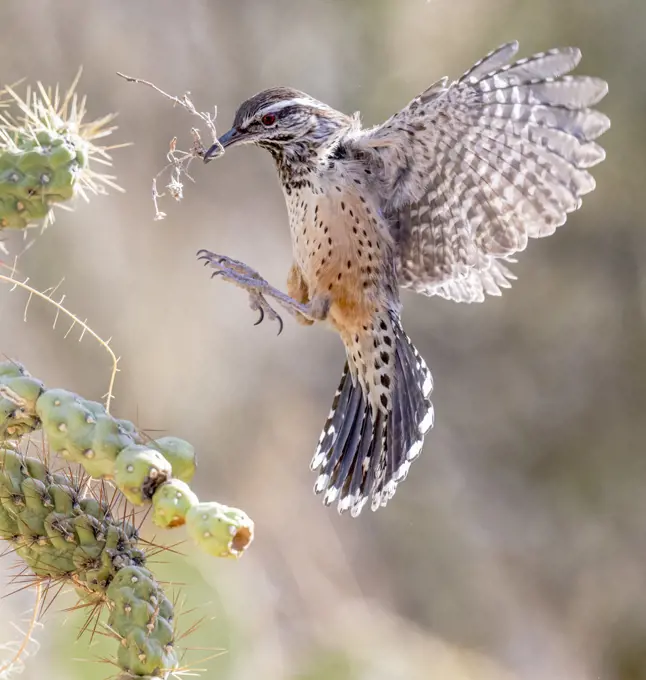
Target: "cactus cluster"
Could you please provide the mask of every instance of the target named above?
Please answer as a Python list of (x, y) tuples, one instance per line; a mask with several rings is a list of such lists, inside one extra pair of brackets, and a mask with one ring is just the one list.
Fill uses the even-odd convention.
[[(67, 583), (95, 616), (107, 609), (107, 634), (118, 641), (117, 663), (123, 680), (177, 677), (182, 672), (176, 647), (177, 635), (173, 605), (147, 566), (145, 545), (132, 521), (116, 515), (113, 502), (106, 502), (106, 489), (114, 488), (135, 506), (151, 505), (153, 523), (167, 529), (185, 525), (189, 536), (209, 555), (238, 558), (253, 541), (254, 524), (243, 511), (214, 502), (201, 502), (189, 485), (196, 471), (196, 454), (192, 444), (173, 436), (151, 439), (131, 422), (111, 415), (107, 406), (62, 389), (49, 389), (13, 360), (0, 363), (0, 537), (26, 566), (20, 577), (39, 584)], [(9, 86), (0, 92), (0, 238), (5, 230), (19, 230), (53, 221), (52, 209), (81, 195), (104, 193), (107, 187), (119, 189), (111, 176), (96, 171), (96, 164), (111, 165), (108, 150), (97, 141), (113, 132), (112, 115), (85, 123), (85, 101), (75, 94), (78, 77), (65, 93), (38, 85), (21, 97)], [(88, 476), (102, 480), (98, 496), (84, 474), (54, 469), (45, 458), (28, 457), (23, 442), (38, 429), (45, 435), (46, 450), (62, 457), (69, 465), (80, 465)], [(42, 295), (12, 277), (1, 277), (53, 302), (48, 294)], [(58, 303), (53, 303), (77, 324), (81, 322)], [(112, 352), (84, 323), (90, 333)], [(17, 651), (16, 659), (22, 655), (24, 646)]]
[(94, 478), (111, 480), (131, 503), (138, 506), (153, 503), (153, 521), (160, 527), (171, 528), (186, 524), (188, 533), (201, 548), (211, 555), (238, 558), (253, 539), (253, 523), (243, 511), (214, 502), (200, 502), (188, 485), (196, 470), (196, 454), (191, 444), (177, 437), (164, 437), (151, 441), (130, 421), (114, 418), (101, 403), (83, 399), (74, 393), (61, 389), (49, 389), (29, 374), (23, 366), (15, 362), (0, 362), (0, 440), (14, 440), (41, 427), (46, 436), (50, 450), (71, 462), (79, 464)]
[(41, 85), (34, 91), (28, 89), (25, 98), (20, 97), (11, 87), (4, 91), (10, 98), (3, 103), (13, 108), (0, 115), (0, 229), (23, 229), (51, 217), (51, 208), (87, 191), (98, 193), (108, 186), (114, 186), (112, 178), (93, 169), (92, 159), (99, 156), (104, 163), (110, 160), (105, 149), (95, 144), (95, 140), (111, 133), (114, 128), (108, 127), (113, 115), (88, 123), (84, 122), (85, 103), (75, 95), (76, 81), (63, 96), (58, 89), (48, 91)]
[(42, 460), (25, 456), (11, 448), (0, 448), (0, 537), (11, 544), (15, 552), (40, 580), (69, 581), (84, 602), (105, 606), (109, 611), (108, 625), (111, 632), (120, 642), (117, 660), (125, 678), (148, 677), (166, 677), (179, 667), (174, 644), (176, 636), (173, 621), (173, 606), (146, 566), (146, 553), (138, 547), (139, 539), (136, 528), (130, 523), (114, 516), (106, 502), (91, 496), (85, 496), (72, 475), (52, 472)]
[(116, 517), (104, 499), (81, 489), (80, 479), (69, 473), (55, 472), (42, 460), (25, 456), (18, 448), (21, 438), (39, 429), (45, 433), (49, 450), (71, 463), (79, 463), (91, 477), (110, 481), (134, 505), (152, 504), (152, 520), (160, 527), (171, 528), (186, 524), (188, 533), (203, 550), (215, 556), (239, 557), (253, 540), (253, 523), (243, 511), (216, 503), (201, 503), (189, 485), (196, 469), (196, 454), (190, 443), (172, 436), (150, 441), (132, 422), (113, 417), (103, 405), (62, 389), (48, 389), (17, 362), (0, 362), (0, 538), (9, 542), (16, 555), (23, 560), (38, 581), (69, 581), (84, 603), (107, 608), (109, 633), (119, 641), (117, 660), (123, 678), (166, 678), (179, 669), (172, 605), (146, 565), (146, 555), (135, 527), (128, 521)]

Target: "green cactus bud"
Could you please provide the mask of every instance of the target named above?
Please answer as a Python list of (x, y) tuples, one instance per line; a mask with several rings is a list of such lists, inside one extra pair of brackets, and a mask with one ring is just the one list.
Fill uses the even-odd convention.
[(3, 482), (0, 486), (0, 491), (10, 495), (20, 495), (22, 491), (21, 485), (24, 478), (23, 470), (24, 468), (24, 457), (15, 451), (4, 449), (0, 449), (3, 454), (1, 460), (3, 464), (0, 468), (0, 478)]
[(129, 501), (135, 505), (141, 505), (150, 500), (158, 487), (171, 477), (172, 469), (170, 464), (159, 451), (140, 445), (133, 444), (122, 450), (117, 458), (115, 468), (115, 482), (119, 488)]
[(19, 377), (27, 373), (26, 369), (21, 363), (14, 361), (7, 360), (0, 362), (0, 382), (6, 377)]
[(106, 410), (104, 404), (99, 402), (85, 399), (81, 398), (76, 395), (78, 400), (82, 403), (85, 409), (90, 413), (96, 416), (106, 415)]
[(83, 460), (83, 451), (91, 446), (93, 427), (95, 423), (95, 417), (92, 411), (84, 407), (80, 398), (72, 392), (60, 389), (52, 389), (43, 393), (36, 403), (36, 411), (48, 436), (48, 440), (51, 448), (65, 457), (74, 460)]
[(35, 430), (40, 424), (36, 414), (35, 405), (44, 388), (42, 383), (31, 376), (21, 364), (9, 361), (0, 362), (0, 441), (9, 438), (18, 438)]
[(42, 383), (28, 375), (0, 378), (0, 385), (2, 385), (2, 393), (8, 397), (13, 398), (14, 402), (34, 413), (36, 401), (43, 391), (44, 387)]
[(0, 396), (0, 441), (7, 439), (17, 439), (36, 430), (39, 425), (39, 420), (20, 407), (16, 407), (14, 403)]
[[(54, 548), (59, 552), (59, 556), (71, 551), (70, 548), (70, 543), (67, 539), (72, 535), (71, 528), (68, 523), (65, 514), (52, 512), (46, 516), (44, 523), (46, 535)], [(72, 558), (70, 553), (68, 569), (63, 569), (63, 573), (74, 571)]]
[(132, 437), (124, 431), (119, 421), (107, 415), (97, 416), (90, 448), (83, 451), (84, 459), (83, 466), (90, 475), (97, 478), (113, 476), (117, 457), (124, 448), (133, 443)]
[(153, 638), (148, 638), (143, 631), (135, 631), (125, 639), (123, 644), (119, 647), (117, 656), (119, 665), (129, 675), (125, 677), (136, 678), (152, 678), (167, 677), (168, 671), (176, 667), (178, 663), (174, 648), (171, 644), (163, 645)]
[(206, 552), (214, 556), (227, 557), (239, 557), (253, 540), (254, 523), (243, 511), (214, 502), (199, 503), (191, 507), (186, 516), (186, 522), (188, 533), (199, 546)]
[(123, 670), (135, 677), (145, 676), (164, 677), (179, 664), (174, 647), (173, 606), (154, 579), (152, 573), (143, 567), (130, 566), (122, 569), (118, 572), (107, 589), (107, 596), (112, 605), (108, 625), (120, 636), (122, 641), (118, 654), (119, 664)]
[(18, 527), (16, 519), (0, 504), (0, 538), (6, 540), (10, 540), (18, 534)]
[(153, 446), (158, 449), (171, 464), (173, 477), (187, 483), (191, 481), (195, 473), (196, 467), (196, 456), (194, 447), (188, 442), (182, 439), (170, 436), (166, 436), (155, 440)]
[[(24, 459), (24, 463), (27, 469), (27, 473), (30, 478), (49, 484), (54, 482), (54, 476), (49, 471), (44, 461), (30, 457)], [(62, 482), (62, 475), (61, 480)]]
[(75, 509), (75, 504), (77, 501), (77, 497), (75, 491), (66, 482), (62, 484), (56, 483), (51, 484), (48, 489), (48, 493), (54, 504), (54, 508), (55, 512), (71, 516)]
[(116, 458), (121, 450), (134, 442), (127, 430), (129, 422), (116, 420), (106, 412), (104, 406), (96, 402), (85, 400), (66, 390), (55, 389), (44, 392), (36, 403), (36, 410), (41, 419), (51, 448), (69, 460), (80, 463), (92, 477), (113, 477)]
[(80, 500), (79, 504), (82, 512), (99, 520), (103, 521), (105, 517), (105, 507), (96, 499), (91, 497), (87, 497)]
[(138, 429), (130, 420), (120, 419), (116, 422), (118, 422), (124, 434), (130, 435), (137, 444), (141, 444), (145, 442), (140, 441), (140, 435)]
[(199, 499), (185, 482), (178, 479), (173, 478), (158, 488), (152, 498), (153, 510), (152, 521), (158, 526), (164, 528), (171, 528), (179, 526), (185, 523), (186, 514), (190, 508), (199, 503)]

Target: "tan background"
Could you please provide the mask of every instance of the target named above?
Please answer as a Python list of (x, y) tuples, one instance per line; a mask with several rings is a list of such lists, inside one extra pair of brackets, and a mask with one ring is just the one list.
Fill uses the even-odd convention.
[[(0, 6), (0, 79), (69, 83), (81, 63), (91, 115), (120, 112), (115, 142), (134, 141), (133, 147), (115, 152), (114, 172), (128, 193), (97, 198), (60, 217), (21, 260), (22, 270), (42, 289), (63, 277), (67, 305), (111, 342), (122, 361), (116, 389), (115, 413), (191, 440), (200, 450), (199, 495), (244, 507), (257, 521), (257, 539), (249, 553), (238, 563), (204, 559), (186, 545), (187, 558), (159, 568), (166, 578), (187, 583), (187, 598), (210, 617), (190, 645), (226, 648), (226, 654), (206, 664), (206, 678), (300, 680), (635, 680), (646, 677), (646, 363), (645, 292), (646, 4), (639, 0), (179, 0), (88, 2), (81, 0), (4, 1)], [(193, 119), (152, 92), (116, 78), (117, 70), (150, 79), (176, 95), (189, 90), (200, 109), (219, 105), (219, 130), (226, 131), (238, 103), (259, 89), (280, 83), (298, 87), (348, 112), (360, 109), (367, 124), (380, 121), (441, 75), (458, 76), (488, 50), (517, 37), (523, 55), (568, 43), (583, 48), (582, 72), (606, 77), (611, 87), (602, 109), (612, 117), (613, 128), (603, 140), (609, 159), (595, 171), (599, 189), (554, 237), (532, 244), (515, 268), (520, 280), (501, 298), (473, 307), (405, 295), (404, 322), (434, 372), (437, 424), (420, 459), (388, 509), (353, 521), (323, 507), (312, 494), (313, 476), (307, 468), (342, 368), (342, 347), (333, 334), (288, 323), (280, 339), (270, 324), (255, 328), (243, 293), (219, 281), (211, 282), (193, 255), (203, 246), (244, 260), (282, 287), (291, 258), (284, 206), (269, 156), (253, 148), (237, 150), (207, 168), (196, 164), (183, 203), (163, 202), (168, 219), (154, 223), (149, 184), (174, 134), (186, 148)], [(0, 287), (0, 351), (23, 362), (45, 382), (100, 399), (107, 385), (108, 358), (92, 340), (63, 339), (66, 324), (52, 331), (52, 310), (34, 301), (27, 324), (21, 320), (26, 296)], [(74, 643), (81, 619), (59, 613), (71, 600), (59, 600), (48, 613), (37, 637), (44, 647), (28, 666), (23, 678), (102, 678), (113, 670), (71, 659), (113, 653), (112, 644), (88, 650), (88, 639)], [(29, 606), (29, 593), (1, 601), (0, 640), (16, 639), (8, 624)], [(7, 244), (14, 253), (23, 243), (16, 235)], [(173, 543), (182, 531), (158, 538)]]

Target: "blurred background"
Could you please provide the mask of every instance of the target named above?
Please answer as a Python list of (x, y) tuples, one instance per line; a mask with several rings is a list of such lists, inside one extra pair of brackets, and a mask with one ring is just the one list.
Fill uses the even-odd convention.
[[(59, 218), (20, 259), (20, 269), (41, 290), (60, 282), (69, 309), (87, 321), (122, 356), (113, 410), (118, 416), (191, 440), (199, 450), (198, 495), (244, 508), (256, 521), (256, 541), (240, 562), (206, 559), (185, 544), (186, 558), (170, 557), (158, 570), (167, 581), (182, 582), (187, 605), (210, 617), (187, 644), (224, 649), (224, 654), (201, 665), (207, 678), (282, 680), (637, 680), (646, 677), (646, 230), (646, 77), (646, 3), (636, 0), (207, 0), (89, 3), (77, 0), (6, 1), (0, 5), (1, 80), (69, 84), (81, 64), (91, 117), (116, 110), (120, 127), (111, 143), (134, 141), (134, 146), (114, 152), (114, 172), (127, 193), (96, 198)], [(116, 70), (148, 79), (174, 95), (190, 91), (198, 110), (218, 105), (218, 129), (224, 133), (239, 102), (263, 88), (279, 84), (295, 86), (347, 112), (361, 110), (365, 125), (378, 123), (443, 74), (457, 77), (491, 48), (519, 38), (522, 57), (557, 46), (577, 45), (585, 55), (579, 72), (603, 77), (611, 88), (601, 107), (614, 125), (602, 141), (609, 158), (593, 171), (599, 188), (553, 237), (532, 243), (513, 268), (520, 278), (503, 296), (472, 307), (404, 294), (404, 324), (434, 373), (436, 425), (408, 479), (385, 511), (341, 518), (313, 495), (309, 463), (340, 375), (344, 352), (336, 335), (288, 321), (281, 337), (269, 322), (257, 328), (243, 292), (209, 277), (194, 255), (202, 247), (242, 259), (282, 288), (291, 260), (285, 207), (269, 155), (247, 146), (206, 167), (195, 163), (183, 202), (161, 201), (167, 220), (155, 223), (150, 187), (174, 135), (180, 148), (190, 147), (190, 128), (199, 122), (152, 91), (117, 78)], [(63, 338), (67, 325), (52, 330), (53, 310), (34, 300), (24, 323), (25, 294), (0, 287), (0, 352), (22, 362), (49, 386), (64, 387), (99, 400), (108, 387), (109, 357), (92, 339)], [(25, 669), (25, 678), (103, 678), (113, 673), (109, 667), (73, 659), (113, 654), (113, 644), (75, 642), (82, 619), (59, 611), (74, 600), (61, 599), (47, 613), (37, 637), (43, 648)], [(8, 624), (29, 607), (34, 594), (21, 593), (1, 601), (0, 641), (17, 637)], [(5, 578), (11, 560), (0, 561), (0, 595), (12, 589)], [(6, 244), (13, 254), (25, 245), (16, 233)], [(185, 538), (180, 530), (157, 538), (170, 543)]]

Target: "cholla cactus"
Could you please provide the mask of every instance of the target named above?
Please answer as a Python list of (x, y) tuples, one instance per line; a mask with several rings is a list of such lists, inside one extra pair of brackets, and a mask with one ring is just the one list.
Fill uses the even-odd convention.
[(107, 147), (97, 145), (97, 140), (110, 134), (115, 128), (110, 125), (114, 116), (108, 115), (98, 120), (85, 122), (85, 98), (79, 99), (76, 93), (78, 77), (64, 95), (58, 88), (46, 89), (39, 83), (35, 90), (28, 89), (24, 97), (20, 97), (12, 87), (3, 90), (7, 97), (2, 103), (8, 109), (0, 114), (0, 229), (21, 229), (41, 223), (47, 224), (52, 221), (52, 208), (71, 199), (77, 194), (87, 198), (87, 193), (104, 193), (107, 186), (118, 189), (112, 177), (96, 170), (95, 164), (111, 165)]
[(80, 464), (91, 477), (111, 480), (133, 505), (153, 504), (153, 519), (157, 525), (170, 529), (186, 523), (188, 532), (197, 544), (209, 554), (225, 557), (239, 557), (253, 540), (254, 523), (243, 511), (216, 503), (200, 503), (188, 485), (195, 471), (196, 459), (194, 448), (186, 441), (173, 437), (150, 440), (129, 421), (115, 418), (100, 403), (83, 399), (74, 393), (60, 389), (48, 389), (16, 362), (0, 362), (0, 440), (17, 440), (25, 434), (42, 427), (51, 450), (71, 462)]
[(33, 572), (35, 582), (67, 582), (74, 587), (82, 602), (108, 608), (108, 631), (120, 642), (116, 661), (123, 672), (122, 678), (152, 677), (165, 678), (178, 668), (173, 606), (146, 566), (146, 555), (139, 545), (138, 532), (132, 524), (114, 516), (106, 501), (84, 494), (74, 475), (53, 472), (42, 460), (25, 456), (9, 448), (0, 448), (0, 537), (11, 544), (15, 552)]
[[(179, 665), (174, 607), (147, 566), (145, 543), (130, 520), (115, 516), (114, 503), (105, 501), (110, 488), (137, 506), (151, 505), (154, 524), (167, 529), (186, 525), (187, 533), (209, 555), (239, 558), (253, 540), (254, 524), (243, 511), (214, 502), (202, 503), (189, 486), (197, 467), (193, 445), (176, 437), (149, 438), (129, 421), (113, 417), (108, 410), (118, 361), (108, 344), (52, 297), (56, 287), (42, 294), (14, 277), (15, 266), (10, 275), (0, 274), (1, 280), (50, 302), (75, 325), (96, 338), (112, 357), (113, 369), (105, 406), (62, 389), (49, 389), (14, 361), (0, 362), (0, 539), (10, 543), (10, 550), (25, 564), (19, 578), (36, 584), (39, 599), (42, 589), (60, 583), (72, 586), (93, 617), (108, 609), (105, 631), (119, 643), (115, 662), (121, 671), (120, 680), (166, 678), (191, 669)], [(96, 142), (112, 132), (112, 116), (85, 123), (85, 100), (76, 97), (77, 78), (66, 93), (38, 86), (21, 97), (10, 86), (0, 92), (0, 231), (49, 224), (53, 219), (52, 209), (80, 196), (103, 193), (109, 187), (119, 189), (112, 177), (97, 171), (96, 164), (110, 165), (109, 149)], [(47, 460), (25, 456), (23, 443), (37, 430), (44, 432), (47, 450), (84, 469), (84, 473), (55, 471)], [(37, 616), (35, 612), (26, 641), (0, 672), (18, 668)], [(96, 486), (86, 475), (99, 480), (100, 494), (92, 493)]]
[[(83, 602), (97, 610), (108, 609), (107, 631), (119, 644), (116, 664), (123, 670), (121, 678), (165, 678), (179, 669), (172, 605), (146, 565), (146, 557), (137, 530), (131, 522), (116, 517), (107, 502), (105, 480), (110, 480), (133, 505), (152, 504), (152, 521), (163, 529), (186, 525), (188, 533), (201, 548), (213, 556), (239, 557), (253, 540), (253, 523), (243, 511), (216, 503), (201, 503), (189, 485), (197, 467), (194, 448), (182, 439), (169, 436), (150, 441), (130, 421), (114, 418), (102, 404), (84, 399), (63, 389), (48, 389), (16, 362), (0, 362), (0, 535), (34, 574), (34, 583), (70, 582)], [(49, 450), (73, 464), (78, 462), (90, 476), (104, 480), (100, 496), (92, 495), (90, 486), (70, 473), (54, 472), (45, 461), (23, 455), (18, 448), (21, 439), (40, 428), (45, 434)]]

